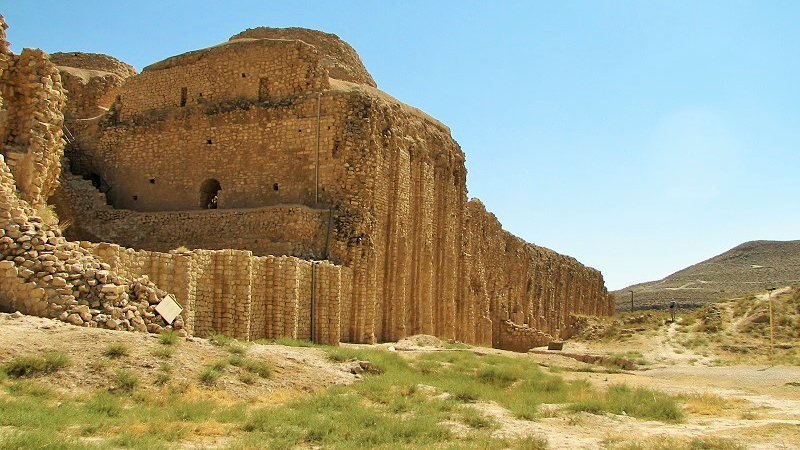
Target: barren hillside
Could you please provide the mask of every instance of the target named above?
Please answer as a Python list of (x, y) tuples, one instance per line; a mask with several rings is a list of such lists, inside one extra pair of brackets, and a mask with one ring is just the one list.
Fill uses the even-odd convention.
[(726, 252), (677, 272), (661, 280), (633, 285), (614, 292), (618, 310), (630, 310), (630, 291), (634, 291), (634, 309), (664, 308), (672, 298), (678, 301), (682, 306), (689, 307), (738, 296), (764, 291), (771, 287), (782, 287), (800, 282), (800, 240), (793, 241), (753, 241), (742, 244)]

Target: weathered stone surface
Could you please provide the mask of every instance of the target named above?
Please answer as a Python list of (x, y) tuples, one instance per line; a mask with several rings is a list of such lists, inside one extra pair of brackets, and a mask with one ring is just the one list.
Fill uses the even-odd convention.
[[(9, 305), (81, 325), (154, 332), (170, 329), (203, 335), (215, 330), (244, 340), (287, 336), (327, 343), (392, 340), (420, 332), (465, 342), (522, 350), (568, 334), (574, 314), (610, 314), (612, 303), (599, 272), (563, 255), (527, 243), (504, 231), (495, 217), (477, 200), (468, 200), (463, 152), (442, 123), (378, 90), (353, 50), (334, 36), (308, 30), (248, 30), (226, 44), (173, 57), (131, 76), (101, 57), (59, 56), (61, 75), (41, 51), (12, 55), (0, 35), (0, 107), (7, 112), (0, 124), (0, 230), (0, 289)], [(42, 207), (61, 179), (62, 185), (55, 198), (61, 216), (73, 221), (68, 240), (41, 218)], [(61, 169), (64, 82), (72, 83), (74, 94), (66, 99), (72, 172)], [(184, 309), (170, 328), (153, 310), (166, 293), (172, 293)], [(101, 84), (102, 72), (128, 78), (124, 84)], [(136, 251), (112, 244), (87, 242), (99, 239), (146, 250)]]

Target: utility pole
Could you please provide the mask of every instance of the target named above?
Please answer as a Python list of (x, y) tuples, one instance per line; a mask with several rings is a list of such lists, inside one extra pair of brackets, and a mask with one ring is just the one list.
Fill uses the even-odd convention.
[(767, 288), (768, 292), (769, 314), (770, 336), (770, 356), (774, 358), (774, 337), (773, 316), (773, 307), (771, 298), (773, 291), (777, 289), (775, 287)]
[(630, 311), (632, 312), (634, 308), (634, 291), (632, 290), (630, 290), (631, 298), (631, 304)]

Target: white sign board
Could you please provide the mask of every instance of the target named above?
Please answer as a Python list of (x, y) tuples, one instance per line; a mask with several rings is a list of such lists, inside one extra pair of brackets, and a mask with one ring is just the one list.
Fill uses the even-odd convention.
[(168, 324), (172, 324), (174, 320), (179, 316), (183, 308), (179, 305), (175, 298), (173, 294), (169, 294), (164, 297), (160, 303), (156, 306), (155, 311), (162, 316)]

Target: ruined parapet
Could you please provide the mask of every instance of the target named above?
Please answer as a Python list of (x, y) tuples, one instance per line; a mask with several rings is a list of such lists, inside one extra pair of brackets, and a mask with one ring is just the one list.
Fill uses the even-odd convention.
[(63, 86), (67, 92), (67, 100), (64, 115), (67, 120), (92, 118), (106, 112), (113, 103), (122, 85), (126, 79), (137, 73), (133, 67), (110, 56), (101, 54), (74, 52), (67, 53), (55, 53), (50, 55), (50, 61), (57, 66), (61, 76)]
[(13, 174), (20, 197), (35, 207), (42, 207), (57, 188), (60, 170), (60, 159), (63, 154), (62, 132), (65, 97), (58, 71), (42, 50), (25, 48), (19, 56), (10, 55), (8, 70), (3, 71), (0, 81), (0, 88), (4, 103), (5, 116), (0, 131), (0, 150)]
[[(157, 110), (188, 107), (206, 104), (228, 104), (227, 109), (241, 103), (254, 103), (279, 104), (291, 101), (295, 97), (320, 92), (329, 89), (328, 71), (321, 62), (319, 52), (312, 46), (301, 41), (263, 40), (238, 40), (172, 57), (144, 68), (141, 74), (130, 78), (121, 90), (118, 119), (124, 121), (145, 113), (151, 118)], [(229, 64), (234, 58), (238, 64)]]
[(323, 57), (322, 61), (332, 78), (376, 87), (376, 83), (364, 66), (359, 56), (353, 48), (334, 34), (303, 28), (280, 28), (258, 27), (252, 29), (248, 29), (230, 38), (230, 41), (248, 39), (268, 39), (301, 40), (315, 47)]
[(134, 75), (137, 73), (134, 67), (111, 56), (97, 53), (71, 52), (58, 52), (50, 55), (50, 60), (57, 66), (62, 67), (68, 67), (98, 71), (114, 74), (120, 78), (125, 79)]
[(509, 320), (505, 320), (500, 322), (499, 341), (497, 347), (502, 349), (519, 352), (526, 352), (531, 349), (537, 347), (545, 346), (554, 340), (553, 336), (526, 325), (521, 325)]

